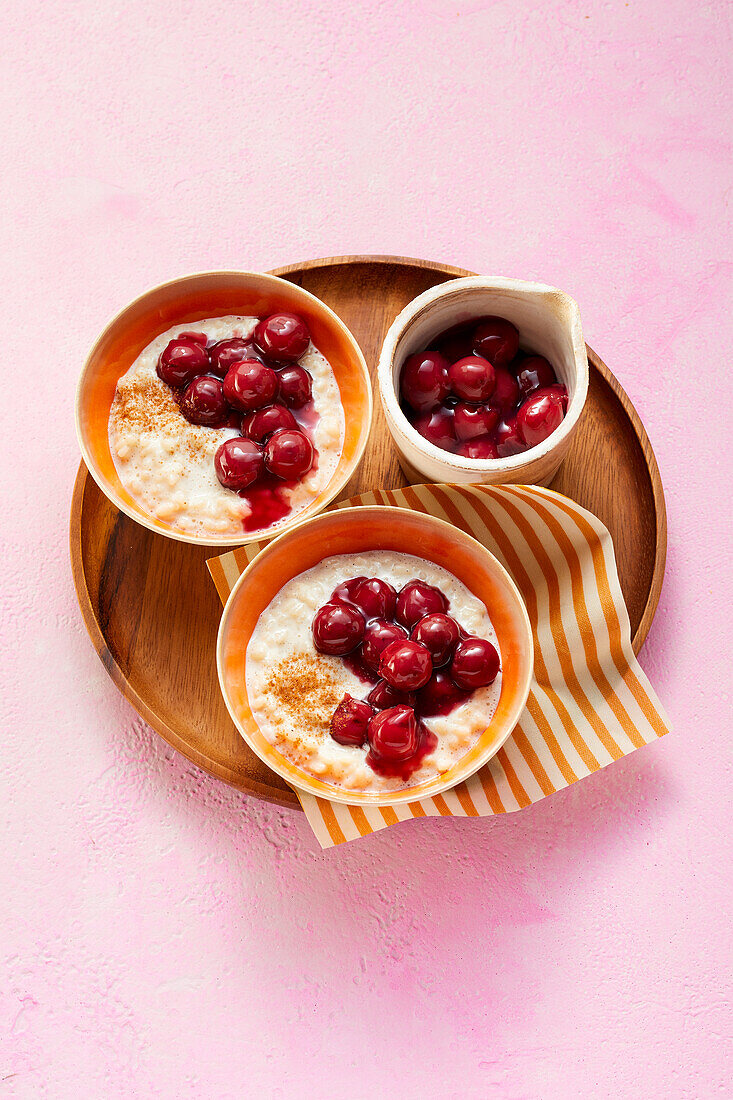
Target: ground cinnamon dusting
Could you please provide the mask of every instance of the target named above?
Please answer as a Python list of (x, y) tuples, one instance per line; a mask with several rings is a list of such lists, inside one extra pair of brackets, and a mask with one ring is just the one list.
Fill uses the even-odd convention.
[(311, 731), (328, 732), (332, 715), (343, 697), (343, 688), (339, 686), (327, 663), (318, 657), (305, 653), (292, 658), (287, 658), (274, 667), (265, 685), (265, 690), (269, 692), (279, 707), (287, 711), (292, 721), (302, 728), (306, 727)]
[(170, 388), (157, 378), (138, 376), (118, 383), (115, 401), (117, 414), (124, 420), (126, 427), (140, 433), (178, 426), (181, 415)]
[(125, 381), (119, 382), (113, 404), (113, 413), (118, 430), (131, 431), (139, 438), (146, 433), (171, 434), (178, 437), (179, 448), (187, 450), (193, 457), (207, 453), (208, 429), (192, 425), (183, 417), (170, 387), (156, 377), (137, 376)]

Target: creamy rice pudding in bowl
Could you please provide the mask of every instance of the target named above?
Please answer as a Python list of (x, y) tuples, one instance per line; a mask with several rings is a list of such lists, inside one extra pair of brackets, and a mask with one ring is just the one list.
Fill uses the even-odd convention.
[(533, 641), (528, 617), (516, 586), (501, 564), (476, 540), (444, 521), (400, 508), (360, 507), (326, 513), (271, 542), (249, 565), (231, 592), (221, 621), (217, 646), (218, 674), (226, 705), (244, 739), (266, 764), (292, 785), (317, 796), (345, 803), (389, 805), (435, 795), (464, 780), (491, 758), (511, 733), (525, 705), (533, 671)]
[(85, 463), (101, 489), (120, 510), (149, 529), (180, 541), (210, 545), (232, 545), (273, 536), (319, 511), (341, 491), (362, 458), (371, 423), (372, 401), (368, 372), (360, 348), (347, 328), (325, 304), (301, 288), (274, 276), (240, 272), (210, 272), (178, 279), (147, 292), (118, 315), (100, 336), (85, 365), (77, 392), (77, 431)]

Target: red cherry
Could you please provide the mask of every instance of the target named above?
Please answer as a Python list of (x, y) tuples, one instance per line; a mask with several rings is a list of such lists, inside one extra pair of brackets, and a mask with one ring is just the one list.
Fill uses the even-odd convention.
[(414, 426), (418, 432), (432, 444), (445, 450), (452, 451), (456, 441), (453, 409), (439, 408), (433, 412), (424, 414), (415, 420)]
[(470, 692), (463, 691), (454, 684), (447, 671), (436, 670), (426, 685), (417, 693), (416, 704), (416, 709), (419, 714), (425, 717), (429, 717), (448, 713), (469, 697)]
[(566, 387), (560, 383), (556, 383), (547, 387), (546, 388), (546, 392), (556, 394), (562, 402), (563, 410), (565, 413), (567, 411), (568, 403), (568, 393)]
[(451, 656), (460, 638), (460, 628), (454, 619), (442, 613), (436, 613), (425, 616), (416, 624), (411, 633), (411, 639), (425, 647), (431, 656), (433, 666), (438, 667), (447, 663)]
[(367, 620), (376, 619), (391, 619), (394, 614), (396, 603), (396, 593), (394, 588), (386, 582), (377, 578), (370, 578), (362, 581), (355, 590), (351, 598), (352, 602), (362, 610)]
[(282, 312), (270, 316), (260, 321), (254, 331), (254, 343), (267, 356), (275, 360), (291, 362), (299, 359), (306, 350), (310, 341), (310, 333), (304, 321), (296, 314)]
[(528, 447), (533, 447), (544, 441), (553, 432), (558, 428), (564, 417), (562, 398), (556, 392), (549, 392), (545, 389), (541, 389), (534, 392), (520, 407), (517, 414), (517, 431)]
[(358, 576), (340, 584), (333, 590), (329, 602), (335, 602), (352, 603), (352, 596), (361, 583), (368, 578), (364, 576)]
[(432, 670), (432, 662), (430, 654), (425, 647), (416, 642), (408, 640), (391, 642), (382, 652), (379, 664), (379, 674), (392, 687), (398, 690), (411, 691), (419, 689), (429, 680)]
[(394, 689), (384, 680), (380, 680), (372, 689), (367, 696), (367, 700), (376, 710), (382, 710), (399, 705), (405, 705), (415, 708), (415, 694), (408, 692), (401, 692)]
[(265, 446), (265, 463), (268, 470), (275, 475), (286, 480), (300, 479), (312, 468), (315, 456), (315, 450), (309, 437), (298, 429), (285, 429), (276, 432), (269, 438)]
[(355, 699), (347, 693), (336, 709), (331, 719), (330, 726), (330, 736), (341, 745), (361, 746), (366, 742), (368, 723), (374, 713), (373, 707), (363, 700)]
[(279, 374), (280, 390), (281, 399), (291, 408), (301, 408), (311, 399), (312, 389), (312, 378), (309, 372), (303, 367), (296, 365), (282, 369)]
[(187, 331), (179, 334), (177, 338), (195, 342), (201, 345), (205, 348), (208, 342), (208, 338), (205, 333), (193, 331)]
[(511, 416), (500, 422), (495, 431), (496, 448), (499, 457), (509, 457), (524, 452), (527, 448), (518, 431), (517, 420), (516, 416)]
[(484, 358), (476, 356), (470, 356), (459, 360), (450, 366), (448, 374), (452, 391), (458, 397), (470, 402), (487, 402), (493, 392), (495, 384), (495, 375), (493, 366)]
[(439, 589), (420, 580), (414, 580), (407, 583), (401, 590), (398, 596), (395, 617), (399, 623), (410, 629), (424, 616), (434, 613), (445, 613), (448, 609), (448, 601), (444, 595)]
[(496, 409), (483, 405), (474, 405), (466, 403), (458, 403), (454, 409), (454, 425), (457, 438), (462, 441), (472, 439), (489, 433), (499, 421), (499, 414)]
[(195, 377), (204, 373), (209, 369), (209, 358), (206, 350), (199, 342), (179, 337), (170, 341), (159, 357), (156, 369), (159, 377), (172, 388), (179, 388), (188, 385)]
[(312, 626), (314, 644), (319, 651), (326, 654), (341, 656), (351, 652), (359, 645), (364, 635), (365, 625), (363, 617), (357, 609), (344, 604), (333, 604), (329, 603), (322, 606), (316, 613)]
[(515, 376), (507, 369), (503, 367), (495, 367), (495, 388), (490, 400), (491, 406), (500, 410), (512, 410), (519, 400), (519, 387)]
[(208, 375), (203, 375), (193, 380), (186, 389), (180, 402), (180, 408), (182, 413), (191, 424), (215, 427), (220, 427), (226, 423), (229, 415), (229, 409), (224, 396), (221, 380)]
[(537, 389), (549, 386), (556, 382), (556, 375), (549, 361), (542, 356), (528, 356), (520, 361), (515, 368), (521, 394), (524, 399)]
[(230, 368), (234, 363), (253, 359), (259, 361), (257, 353), (251, 341), (240, 337), (234, 337), (216, 342), (209, 350), (212, 371), (220, 377), (225, 378)]
[(499, 317), (487, 317), (478, 324), (475, 330), (473, 342), (474, 353), (483, 357), (496, 366), (505, 366), (516, 356), (519, 346), (519, 332), (511, 322)]
[(473, 324), (461, 323), (445, 331), (435, 341), (435, 347), (447, 360), (449, 364), (473, 354)]
[(468, 440), (461, 445), (457, 452), (460, 456), (474, 460), (486, 461), (495, 459), (499, 456), (497, 447), (493, 440), (487, 436), (480, 437)]
[(416, 753), (418, 742), (418, 729), (414, 711), (407, 705), (399, 705), (381, 711), (370, 719), (368, 727), (368, 738), (371, 749), (376, 756), (389, 761), (405, 761)]
[(248, 439), (234, 438), (226, 441), (215, 451), (214, 464), (217, 478), (224, 487), (236, 491), (246, 489), (258, 479), (263, 467), (263, 457), (261, 449)]
[(361, 649), (361, 657), (364, 664), (373, 671), (378, 671), (381, 654), (387, 646), (397, 641), (406, 641), (408, 637), (407, 631), (398, 624), (381, 619), (374, 619), (367, 625)]
[(235, 408), (245, 411), (257, 409), (271, 404), (276, 396), (278, 388), (278, 380), (276, 372), (258, 360), (245, 359), (232, 364), (224, 379), (224, 394), (227, 401)]
[(400, 381), (402, 397), (416, 412), (428, 412), (436, 408), (449, 392), (448, 373), (448, 362), (439, 352), (428, 352), (413, 354), (407, 358), (402, 368)]
[(242, 426), (243, 434), (258, 442), (262, 442), (270, 435), (276, 431), (283, 429), (297, 428), (297, 423), (291, 412), (281, 404), (275, 404), (249, 414), (244, 420)]
[(460, 641), (454, 652), (450, 667), (450, 676), (457, 687), (467, 690), (490, 684), (494, 681), (499, 671), (500, 659), (496, 648), (488, 640), (476, 637), (469, 637)]

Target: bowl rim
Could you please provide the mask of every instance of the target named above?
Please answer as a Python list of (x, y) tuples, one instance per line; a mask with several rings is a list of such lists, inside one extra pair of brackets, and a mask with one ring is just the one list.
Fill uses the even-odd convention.
[[(341, 792), (335, 788), (326, 795), (321, 791), (316, 792), (309, 786), (310, 776), (295, 765), (290, 764), (303, 779), (302, 784), (278, 768), (277, 761), (266, 757), (251, 740), (242, 726), (228, 697), (223, 666), (223, 654), (226, 630), (234, 605), (248, 581), (252, 569), (262, 556), (277, 552), (279, 543), (296, 534), (294, 528), (269, 542), (247, 565), (235, 583), (224, 606), (217, 633), (216, 654), (217, 673), (220, 690), (229, 714), (240, 735), (264, 764), (297, 790), (341, 804), (356, 806), (389, 806), (415, 801), (414, 788), (385, 792)], [(528, 653), (527, 667), (514, 704), (506, 720), (506, 727), (499, 738), (489, 744), (465, 773), (437, 785), (428, 793), (419, 795), (417, 800), (435, 797), (467, 780), (496, 755), (506, 742), (516, 726), (525, 707), (534, 674), (534, 641), (530, 619), (523, 599), (516, 583), (506, 568), (478, 539), (448, 521), (428, 513), (418, 513), (427, 521), (474, 545), (497, 573), (503, 577), (518, 609)], [(355, 522), (367, 512), (399, 521), (400, 515), (413, 514), (410, 509), (380, 505), (359, 505), (324, 512), (298, 526), (310, 526), (340, 517), (346, 523)], [(294, 572), (285, 583), (300, 574)]]
[[(401, 432), (412, 445), (425, 456), (442, 464), (448, 475), (452, 471), (483, 473), (499, 473), (519, 471), (529, 462), (542, 459), (568, 440), (578, 422), (586, 401), (589, 381), (589, 370), (585, 343), (582, 336), (579, 308), (575, 299), (559, 288), (545, 284), (499, 276), (470, 275), (452, 279), (429, 288), (408, 303), (393, 321), (385, 337), (379, 357), (377, 377), (381, 401), (391, 433)], [(469, 459), (444, 450), (426, 440), (411, 424), (401, 409), (392, 369), (397, 344), (409, 327), (428, 312), (438, 300), (455, 295), (465, 289), (510, 290), (529, 296), (551, 295), (563, 298), (575, 313), (571, 334), (577, 373), (575, 391), (569, 400), (568, 408), (560, 426), (541, 443), (517, 455), (493, 459)], [(403, 450), (396, 438), (396, 445)]]
[[(326, 303), (306, 289), (279, 276), (267, 273), (233, 269), (214, 269), (185, 274), (148, 287), (110, 317), (99, 333), (86, 357), (76, 385), (74, 403), (75, 428), (79, 447), (87, 470), (99, 488), (115, 507), (130, 519), (153, 533), (188, 545), (208, 547), (232, 547), (279, 537), (301, 522), (314, 518), (333, 501), (357, 470), (362, 460), (370, 436), (374, 409), (374, 398), (369, 370), (362, 350), (356, 338), (346, 324)], [(82, 389), (91, 367), (91, 361), (112, 328), (123, 318), (126, 313), (158, 291), (197, 279), (232, 275), (256, 278), (274, 287), (286, 284), (298, 294), (317, 303), (325, 312), (327, 317), (352, 345), (365, 385), (367, 398), (364, 411), (364, 427), (361, 440), (350, 462), (341, 476), (332, 478), (333, 486), (326, 491), (317, 512), (305, 517), (299, 513), (279, 525), (273, 535), (268, 535), (267, 529), (251, 533), (242, 532), (234, 536), (192, 536), (173, 530), (163, 530), (154, 524), (152, 517), (137, 515), (117, 494), (99, 473), (86, 445), (81, 424)]]

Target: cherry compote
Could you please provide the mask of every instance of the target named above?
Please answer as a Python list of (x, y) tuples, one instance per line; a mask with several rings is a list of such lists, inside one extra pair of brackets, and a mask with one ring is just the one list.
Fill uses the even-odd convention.
[(262, 443), (275, 432), (282, 429), (297, 429), (298, 425), (290, 410), (283, 405), (277, 403), (258, 410), (243, 418), (241, 428), (243, 435), (252, 440)]
[(367, 739), (368, 724), (374, 713), (372, 706), (363, 700), (355, 699), (347, 693), (332, 716), (330, 724), (330, 733), (332, 738), (340, 744), (359, 746), (364, 744)]
[(269, 527), (290, 513), (289, 491), (317, 465), (318, 455), (310, 435), (319, 417), (312, 402), (312, 376), (298, 361), (310, 347), (310, 333), (304, 320), (292, 313), (277, 313), (261, 319), (250, 338), (236, 336), (211, 342), (205, 333), (194, 330), (182, 332), (168, 343), (159, 357), (156, 370), (160, 379), (174, 391), (174, 396), (184, 418), (197, 426), (240, 430), (241, 435), (227, 440), (215, 451), (214, 468), (220, 485), (247, 498), (251, 511), (242, 524), (247, 531)]
[(213, 344), (209, 350), (209, 357), (212, 372), (221, 378), (225, 378), (230, 368), (237, 362), (259, 358), (257, 351), (251, 341), (238, 337), (232, 337)]
[(368, 669), (374, 672), (378, 672), (382, 652), (390, 645), (397, 642), (406, 641), (408, 637), (407, 631), (399, 624), (381, 619), (373, 619), (366, 627), (361, 649), (361, 660)]
[(309, 345), (310, 337), (309, 331), (304, 321), (297, 315), (285, 312), (272, 315), (260, 321), (254, 331), (254, 342), (264, 355), (273, 360), (281, 362), (294, 362), (301, 358)]
[(157, 368), (158, 377), (172, 388), (178, 388), (186, 386), (199, 375), (204, 374), (209, 370), (209, 359), (206, 348), (190, 337), (180, 336), (170, 341), (159, 357)]
[(265, 465), (271, 473), (285, 480), (299, 480), (313, 467), (315, 450), (309, 437), (303, 432), (297, 429), (282, 428), (269, 437), (264, 449)]
[(256, 481), (262, 471), (263, 457), (261, 449), (252, 441), (240, 438), (234, 438), (224, 442), (217, 450), (214, 461), (217, 478), (224, 487), (237, 491), (245, 490)]
[(435, 337), (427, 348), (410, 356), (403, 365), (400, 376), (400, 393), (403, 411), (414, 428), (432, 445), (471, 460), (484, 461), (516, 455), (540, 444), (557, 429), (567, 411), (568, 395), (565, 386), (558, 382), (555, 369), (546, 357), (520, 350), (520, 333), (509, 320), (499, 317), (482, 317), (447, 330)]
[(333, 714), (330, 727), (331, 736), (341, 744), (359, 746), (368, 741), (367, 763), (379, 774), (407, 779), (437, 745), (437, 739), (424, 723), (425, 718), (447, 714), (470, 698), (472, 691), (495, 681), (501, 664), (497, 650), (488, 640), (468, 634), (450, 614), (450, 603), (440, 588), (414, 578), (399, 590), (380, 578), (359, 575), (340, 582), (316, 613), (311, 627), (316, 650), (342, 659), (353, 674), (366, 685), (366, 699), (356, 699), (347, 693)]

